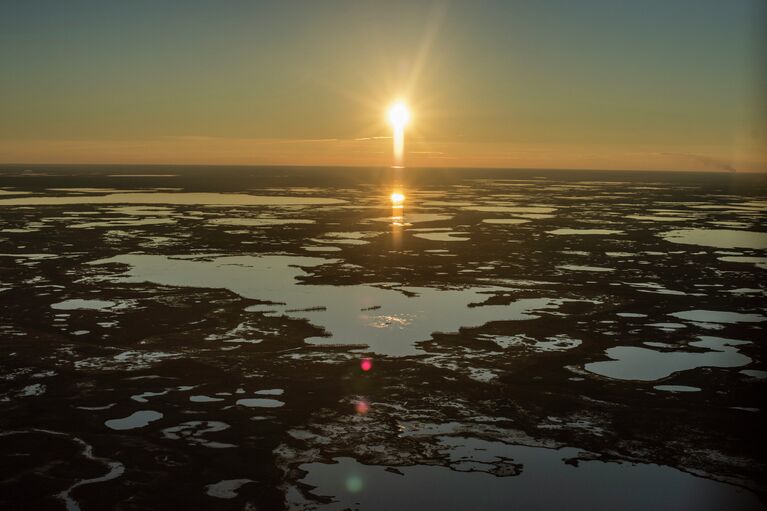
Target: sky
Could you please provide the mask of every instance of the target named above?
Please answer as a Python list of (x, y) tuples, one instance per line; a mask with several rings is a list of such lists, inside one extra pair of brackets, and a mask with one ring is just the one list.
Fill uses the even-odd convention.
[(391, 133), (384, 110), (394, 99), (403, 98), (411, 106), (412, 120), (406, 131), (407, 166), (746, 171), (767, 172), (767, 3), (763, 0), (601, 0), (351, 1), (134, 0), (121, 2), (68, 0), (0, 2), (0, 163), (143, 163), (383, 166), (392, 164)]

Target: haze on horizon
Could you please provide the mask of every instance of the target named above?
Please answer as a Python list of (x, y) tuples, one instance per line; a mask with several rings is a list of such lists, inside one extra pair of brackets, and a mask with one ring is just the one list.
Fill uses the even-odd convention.
[(767, 3), (761, 0), (647, 0), (641, 3), (588, 0), (441, 2), (384, 1), (208, 2), (198, 0), (113, 2), (30, 0), (0, 4), (0, 163), (137, 163), (379, 166), (391, 164), (391, 141), (383, 110), (395, 98), (404, 97), (412, 107), (413, 119), (407, 142), (407, 166), (767, 171)]

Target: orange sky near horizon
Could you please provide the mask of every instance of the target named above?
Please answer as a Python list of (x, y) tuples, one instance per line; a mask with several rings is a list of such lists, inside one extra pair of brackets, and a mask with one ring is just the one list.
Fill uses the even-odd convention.
[[(14, 141), (0, 140), (0, 162), (35, 164), (139, 164), (346, 166), (388, 166), (392, 164), (391, 137), (383, 136), (379, 138), (295, 140), (222, 139), (207, 137), (174, 137), (140, 140), (32, 140)], [(710, 146), (690, 147), (680, 153), (680, 147), (636, 146), (606, 146), (575, 144), (526, 144), (463, 142), (433, 142), (409, 139), (407, 144), (405, 165), (412, 167), (580, 169), (599, 170), (710, 171), (767, 172), (767, 155), (762, 152), (761, 159), (748, 159), (748, 155), (737, 155), (713, 152)]]

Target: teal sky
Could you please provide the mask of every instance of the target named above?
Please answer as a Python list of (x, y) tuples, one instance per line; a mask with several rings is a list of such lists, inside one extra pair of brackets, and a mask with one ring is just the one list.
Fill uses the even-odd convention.
[(187, 163), (386, 164), (389, 128), (383, 121), (384, 107), (395, 97), (406, 97), (414, 113), (407, 146), (412, 165), (638, 168), (767, 170), (767, 72), (767, 3), (762, 0), (526, 1), (381, 2), (363, 1), (205, 2), (196, 0), (105, 2), (28, 0), (0, 4), (0, 162), (170, 162)]

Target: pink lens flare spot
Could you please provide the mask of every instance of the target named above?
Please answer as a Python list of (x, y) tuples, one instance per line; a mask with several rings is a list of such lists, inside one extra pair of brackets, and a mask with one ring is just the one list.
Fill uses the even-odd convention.
[(360, 401), (356, 402), (355, 407), (356, 413), (360, 415), (364, 415), (368, 413), (370, 406), (367, 402), (363, 401)]
[(373, 363), (371, 359), (367, 358), (361, 360), (360, 364), (360, 368), (364, 371), (366, 372), (371, 370), (373, 366)]

